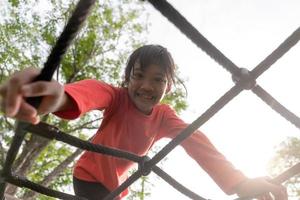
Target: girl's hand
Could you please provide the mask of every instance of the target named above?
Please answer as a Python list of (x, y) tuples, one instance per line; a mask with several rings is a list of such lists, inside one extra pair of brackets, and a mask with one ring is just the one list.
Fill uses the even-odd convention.
[[(45, 114), (56, 111), (60, 107), (63, 102), (65, 96), (63, 86), (56, 81), (47, 82), (43, 81), (31, 82), (40, 72), (40, 70), (33, 68), (28, 68), (24, 70), (16, 73), (8, 80), (4, 84), (0, 85), (1, 107), (2, 110), (6, 116), (15, 118), (20, 120), (29, 122), (35, 124), (39, 123), (40, 120), (38, 114)], [(38, 110), (26, 102), (24, 98), (31, 97), (36, 97), (39, 96), (44, 96)]]
[(236, 188), (236, 194), (240, 197), (250, 197), (252, 196), (259, 200), (288, 200), (287, 190), (284, 186), (272, 183), (270, 178), (266, 177), (258, 177), (260, 178), (249, 179), (239, 184)]

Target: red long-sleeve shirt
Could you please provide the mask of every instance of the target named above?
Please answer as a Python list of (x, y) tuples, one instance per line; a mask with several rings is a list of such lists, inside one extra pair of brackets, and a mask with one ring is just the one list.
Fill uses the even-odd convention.
[[(139, 111), (130, 99), (126, 88), (118, 88), (96, 80), (86, 80), (66, 85), (65, 90), (75, 102), (76, 106), (73, 110), (55, 113), (60, 117), (68, 119), (74, 119), (87, 112), (93, 110), (103, 110), (104, 117), (100, 127), (92, 140), (93, 143), (99, 144), (124, 150), (140, 155), (145, 155), (155, 142), (162, 138), (173, 138), (188, 125), (177, 116), (174, 110), (167, 105), (163, 104), (156, 105), (150, 115), (146, 115)], [(231, 163), (214, 147), (206, 136), (198, 130), (194, 133), (181, 144), (189, 156), (193, 158), (213, 179), (225, 193), (231, 194), (233, 187), (245, 179), (244, 175), (233, 167)], [(133, 162), (113, 157), (86, 151), (80, 158), (77, 163), (74, 170), (74, 176), (83, 180), (103, 183), (111, 192), (126, 180), (128, 173), (128, 169), (132, 166)], [(126, 189), (120, 196), (121, 198), (129, 192)]]

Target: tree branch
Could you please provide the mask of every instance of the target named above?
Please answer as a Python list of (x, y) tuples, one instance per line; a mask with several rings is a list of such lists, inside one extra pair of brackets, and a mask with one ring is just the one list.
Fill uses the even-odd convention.
[[(83, 150), (79, 149), (77, 149), (73, 154), (68, 157), (61, 163), (50, 173), (44, 178), (45, 179), (38, 184), (48, 187), (55, 178), (65, 170), (71, 162), (73, 162), (75, 158), (81, 154)], [(34, 199), (35, 196), (39, 194), (33, 191), (28, 191), (23, 195), (23, 199), (26, 200), (30, 200)]]
[(87, 125), (88, 125), (99, 120), (103, 119), (103, 117), (100, 117), (95, 119), (82, 124), (79, 126), (74, 128), (67, 131), (67, 133), (71, 133), (81, 129), (96, 129), (99, 127), (87, 127)]
[[(34, 135), (32, 135), (31, 140), (27, 145), (25, 145), (23, 150), (21, 154), (15, 162), (14, 167), (14, 171), (18, 174), (25, 176), (32, 165), (35, 161), (35, 160), (41, 152), (48, 144), (50, 142), (48, 139), (44, 138)], [(6, 190), (7, 194), (13, 195), (15, 194), (18, 188), (18, 187), (13, 185), (9, 185)]]

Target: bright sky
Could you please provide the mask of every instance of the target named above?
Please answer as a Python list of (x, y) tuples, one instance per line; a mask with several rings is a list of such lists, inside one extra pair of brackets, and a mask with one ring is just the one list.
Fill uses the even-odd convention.
[[(251, 70), (267, 56), (293, 32), (300, 26), (300, 0), (294, 0), (226, 0), (191, 0), (187, 1), (177, 0), (168, 0), (177, 9), (213, 44), (238, 66)], [(275, 112), (250, 91), (243, 91), (205, 124), (200, 128), (234, 165), (250, 177), (263, 176), (267, 175), (266, 169), (267, 163), (275, 152), (275, 147), (288, 136), (299, 136), (299, 130)], [(188, 98), (189, 108), (181, 115), (187, 122), (191, 122), (198, 117), (228, 90), (233, 86), (231, 75), (197, 47), (166, 19), (149, 4), (151, 26), (149, 36), (150, 43), (160, 44), (168, 48), (179, 67), (182, 77), (188, 79), (186, 83), (189, 93)], [(258, 84), (266, 90), (280, 102), (300, 117), (299, 67), (300, 61), (299, 55), (300, 49), (299, 43), (257, 79)], [(235, 198), (225, 195), (195, 162), (186, 155), (182, 149), (178, 148), (168, 156), (168, 160), (163, 165), (163, 169), (183, 184), (205, 198), (226, 200)], [(178, 192), (162, 180), (155, 180), (155, 187), (152, 192), (151, 200), (164, 199), (180, 200), (189, 199)]]

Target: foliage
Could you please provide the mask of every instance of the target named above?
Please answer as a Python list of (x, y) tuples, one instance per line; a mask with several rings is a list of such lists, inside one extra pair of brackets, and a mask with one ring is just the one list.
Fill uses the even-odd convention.
[[(99, 79), (114, 84), (119, 84), (122, 79), (121, 75), (127, 58), (131, 51), (145, 42), (144, 36), (148, 25), (144, 10), (143, 2), (136, 0), (103, 0), (96, 3), (82, 30), (68, 50), (62, 62), (56, 77), (61, 83), (68, 83), (87, 78)], [(30, 66), (42, 67), (46, 60), (51, 50), (67, 21), (75, 5), (74, 1), (58, 0), (25, 0), (21, 1), (15, 0), (6, 0), (1, 9), (0, 30), (0, 82), (4, 81), (14, 72)], [(28, 134), (15, 163), (13, 171), (45, 186), (62, 191), (66, 189), (66, 185), (70, 184), (72, 179), (71, 171), (73, 162), (81, 152), (67, 145), (42, 138), (35, 135)], [(93, 112), (76, 120), (70, 121), (61, 120), (51, 115), (44, 116), (43, 121), (53, 125), (65, 132), (86, 140), (91, 137), (98, 127), (102, 117), (100, 112)], [(0, 162), (2, 166), (13, 135), (14, 120), (0, 114)], [(164, 100), (173, 105), (179, 111), (183, 110), (186, 106), (181, 88), (175, 90)], [(13, 186), (9, 186), (7, 192), (25, 199), (37, 199), (44, 200), (53, 198), (40, 195), (36, 197), (32, 191), (21, 190)]]
[[(296, 164), (300, 162), (300, 151), (299, 153), (300, 145), (300, 139), (295, 137), (289, 137), (279, 145), (278, 149), (276, 152), (276, 156), (270, 161), (269, 166), (269, 170), (273, 177), (279, 174)], [(286, 182), (285, 184), (287, 187), (289, 192), (289, 197), (294, 197), (299, 200), (300, 194), (300, 175), (296, 175), (298, 176), (293, 177)]]
[(129, 200), (134, 200), (138, 199), (143, 200), (151, 195), (151, 190), (149, 186), (153, 186), (154, 185), (150, 182), (148, 177), (146, 176), (142, 176), (139, 181), (140, 183), (139, 185), (135, 184), (130, 187), (130, 191), (131, 195), (126, 199)]
[[(177, 76), (175, 82), (175, 83), (170, 92), (166, 95), (162, 101), (162, 103), (168, 104), (172, 106), (176, 111), (178, 113), (185, 110), (187, 107), (187, 103), (183, 100), (186, 98), (187, 94), (187, 90), (184, 84), (184, 81), (182, 80)], [(176, 73), (179, 74), (179, 72), (177, 69)]]

